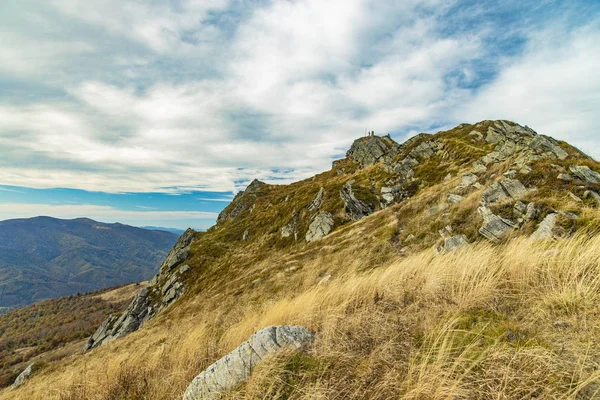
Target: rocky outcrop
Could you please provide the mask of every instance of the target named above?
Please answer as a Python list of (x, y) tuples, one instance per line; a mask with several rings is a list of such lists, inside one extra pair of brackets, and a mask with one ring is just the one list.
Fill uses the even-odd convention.
[(593, 170), (586, 166), (571, 166), (570, 171), (578, 178), (583, 181), (587, 183), (591, 183), (593, 184), (600, 183), (600, 173)]
[(158, 274), (149, 282), (148, 286), (139, 291), (123, 314), (119, 316), (109, 316), (83, 346), (82, 352), (113, 341), (139, 329), (144, 322), (152, 318), (183, 295), (184, 285), (181, 278), (190, 269), (189, 265), (181, 265), (188, 257), (191, 244), (196, 231), (188, 229), (178, 240), (165, 259), (159, 270)]
[(321, 206), (325, 194), (325, 190), (322, 186), (307, 208), (308, 211), (318, 211)]
[(420, 160), (424, 160), (429, 158), (437, 154), (443, 147), (443, 143), (436, 141), (427, 141), (420, 144), (413, 149), (409, 154), (410, 157)]
[(384, 208), (395, 202), (403, 199), (407, 197), (407, 195), (402, 186), (403, 185), (396, 185), (389, 187), (381, 187), (381, 196), (382, 200), (381, 204), (382, 208)]
[(32, 373), (33, 371), (34, 364), (30, 364), (29, 366), (18, 375), (13, 384), (13, 388), (17, 388), (21, 386), (22, 386)]
[(295, 326), (271, 326), (254, 333), (250, 338), (228, 354), (214, 363), (195, 378), (188, 387), (182, 400), (206, 400), (217, 399), (220, 393), (231, 389), (248, 380), (257, 364), (267, 356), (276, 352), (285, 347), (300, 349), (310, 345), (314, 339), (314, 334), (303, 327)]
[(490, 209), (486, 207), (481, 207), (477, 210), (483, 218), (484, 222), (479, 231), (480, 234), (492, 242), (496, 242), (500, 240), (504, 237), (511, 231), (518, 227), (515, 223), (492, 213)]
[(361, 168), (376, 164), (387, 156), (392, 156), (397, 153), (399, 145), (388, 135), (383, 137), (375, 136), (368, 136), (355, 140), (351, 147), (347, 152), (346, 157), (359, 164)]
[(535, 232), (531, 235), (531, 239), (536, 240), (552, 239), (554, 235), (553, 231), (556, 225), (558, 213), (551, 213), (546, 216), (538, 226)]
[(365, 202), (357, 199), (355, 196), (352, 187), (353, 179), (345, 184), (340, 192), (341, 199), (345, 202), (345, 209), (347, 214), (352, 220), (356, 221), (361, 219), (373, 213), (375, 208), (372, 205)]
[(334, 223), (333, 217), (330, 213), (325, 211), (322, 211), (314, 216), (306, 234), (305, 238), (307, 242), (312, 242), (316, 240), (320, 239), (330, 233)]
[(243, 212), (251, 210), (258, 193), (269, 185), (256, 179), (254, 179), (245, 190), (238, 193), (230, 204), (218, 215), (217, 224), (220, 224), (229, 219), (235, 219), (243, 213)]

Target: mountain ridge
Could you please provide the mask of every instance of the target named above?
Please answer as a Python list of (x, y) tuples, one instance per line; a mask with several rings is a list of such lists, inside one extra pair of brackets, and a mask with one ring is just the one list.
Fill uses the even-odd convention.
[(138, 281), (145, 280), (151, 276), (170, 246), (175, 242), (177, 235), (165, 232), (154, 232), (118, 223), (107, 224), (98, 222), (88, 218), (80, 218), (65, 220), (42, 216), (33, 218), (8, 220), (0, 222), (0, 305), (6, 307), (22, 306), (36, 301)]

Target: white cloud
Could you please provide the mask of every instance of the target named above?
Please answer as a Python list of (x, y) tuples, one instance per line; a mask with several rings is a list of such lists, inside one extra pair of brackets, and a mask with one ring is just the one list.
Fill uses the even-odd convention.
[[(45, 188), (66, 187), (112, 192), (169, 192), (197, 188), (218, 191), (234, 191), (251, 177), (284, 184), (329, 168), (331, 159), (342, 153), (365, 129), (402, 134), (434, 126), (494, 118), (514, 119), (544, 133), (566, 139), (598, 156), (598, 137), (594, 137), (598, 119), (600, 82), (597, 77), (599, 30), (591, 27), (572, 32), (564, 28), (546, 40), (549, 30), (530, 29), (523, 55), (502, 57), (489, 43), (487, 35), (497, 35), (492, 22), (471, 29), (459, 19), (443, 19), (456, 2), (443, 0), (390, 2), (301, 0), (260, 3), (188, 0), (169, 2), (54, 0), (50, 3), (65, 24), (74, 24), (82, 40), (63, 52), (64, 36), (54, 39), (52, 32), (64, 32), (53, 26), (47, 39), (62, 45), (50, 46), (33, 68), (51, 78), (45, 81), (65, 89), (66, 95), (59, 99), (43, 97), (16, 102), (0, 100), (0, 184)], [(471, 84), (483, 78), (476, 62), (486, 62), (497, 76), (481, 90), (461, 86), (461, 81)], [(93, 50), (94, 56), (74, 64), (65, 51), (83, 53)], [(477, 20), (484, 20), (483, 5), (477, 9)], [(18, 59), (6, 68), (14, 70), (24, 61)], [(71, 60), (71, 77), (62, 70)], [(237, 6), (233, 13), (224, 11), (233, 4)], [(503, 26), (505, 36), (511, 32), (511, 26)], [(52, 18), (49, 11), (43, 21)]]
[(517, 59), (512, 61), (491, 84), (483, 88), (475, 98), (467, 104), (466, 109), (459, 109), (456, 113), (457, 118), (462, 117), (472, 121), (487, 119), (511, 119), (530, 126), (540, 133), (546, 134), (566, 141), (580, 148), (600, 160), (600, 137), (598, 131), (600, 124), (600, 80), (600, 31), (592, 26), (586, 26), (571, 32), (556, 28), (532, 33), (524, 53)]

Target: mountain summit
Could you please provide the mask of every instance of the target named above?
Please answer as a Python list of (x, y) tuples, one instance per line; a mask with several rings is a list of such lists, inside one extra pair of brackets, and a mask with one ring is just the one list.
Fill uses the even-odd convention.
[(157, 273), (121, 314), (112, 314), (84, 344), (84, 354), (64, 363), (60, 370), (31, 378), (31, 389), (21, 388), (25, 396), (51, 379), (56, 390), (76, 400), (81, 385), (68, 379), (79, 368), (98, 369), (84, 381), (106, 395), (100, 399), (140, 397), (178, 399), (216, 398), (218, 392), (228, 398), (424, 398), (451, 397), (478, 398), (530, 398), (533, 388), (537, 398), (593, 397), (598, 391), (595, 361), (600, 354), (585, 343), (600, 333), (595, 323), (580, 330), (581, 321), (590, 321), (598, 315), (600, 222), (600, 164), (573, 147), (513, 122), (501, 120), (460, 125), (448, 131), (418, 135), (400, 144), (388, 136), (369, 136), (356, 139), (343, 159), (334, 161), (331, 170), (289, 185), (273, 185), (255, 180), (222, 211), (216, 224), (206, 232), (185, 231), (166, 257)]

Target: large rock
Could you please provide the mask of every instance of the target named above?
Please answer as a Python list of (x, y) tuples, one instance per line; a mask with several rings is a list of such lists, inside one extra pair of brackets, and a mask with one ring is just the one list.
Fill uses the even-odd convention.
[(436, 154), (443, 148), (443, 143), (436, 141), (427, 141), (420, 144), (413, 149), (409, 154), (412, 158), (420, 160), (424, 160), (429, 158)]
[(311, 242), (319, 239), (329, 234), (334, 224), (334, 220), (332, 215), (328, 212), (322, 211), (314, 216), (306, 234), (305, 238), (307, 242)]
[(495, 242), (500, 240), (517, 227), (513, 222), (494, 214), (486, 207), (480, 207), (478, 210), (485, 221), (479, 231), (480, 234), (489, 240)]
[(543, 135), (538, 135), (529, 143), (529, 147), (538, 152), (550, 152), (559, 159), (562, 160), (566, 159), (568, 157), (568, 153), (556, 144), (553, 139)]
[(590, 183), (600, 183), (600, 173), (593, 170), (586, 166), (571, 166), (570, 169), (573, 174), (580, 179), (585, 182)]
[(351, 147), (346, 154), (346, 157), (359, 164), (361, 168), (376, 164), (388, 155), (394, 155), (398, 150), (398, 145), (389, 135), (384, 137), (374, 136), (368, 136), (355, 140)]
[(599, 208), (600, 206), (600, 195), (593, 191), (589, 190), (584, 192), (584, 198), (592, 198), (596, 203)]
[(553, 233), (555, 227), (558, 214), (552, 213), (546, 216), (538, 226), (535, 232), (531, 235), (531, 239), (536, 240), (552, 239), (554, 234)]
[(345, 204), (345, 208), (346, 212), (352, 220), (356, 221), (361, 219), (373, 213), (375, 208), (372, 205), (365, 202), (357, 199), (355, 196), (352, 187), (353, 179), (345, 184), (340, 192), (340, 195)]
[[(157, 275), (149, 282), (148, 286), (139, 291), (123, 314), (119, 317), (110, 315), (83, 346), (82, 352), (113, 341), (139, 329), (146, 321), (152, 318), (183, 295), (184, 285), (181, 281), (181, 276), (191, 268), (187, 265), (181, 265), (188, 257), (191, 244), (195, 234), (194, 230), (188, 229), (178, 240), (169, 253), (161, 266)], [(158, 282), (163, 282), (162, 287), (158, 287)]]
[(34, 364), (30, 364), (26, 369), (21, 372), (15, 380), (13, 384), (13, 388), (17, 388), (21, 386), (22, 386), (32, 373), (33, 371)]
[(228, 354), (214, 363), (196, 377), (188, 387), (182, 400), (208, 400), (217, 399), (220, 393), (233, 389), (240, 384), (248, 380), (257, 364), (267, 356), (276, 352), (285, 347), (300, 349), (310, 345), (314, 339), (314, 334), (303, 327), (295, 326), (271, 326), (254, 333), (250, 338)]
[(443, 244), (436, 250), (440, 253), (452, 252), (469, 245), (468, 238), (464, 235), (459, 235), (445, 238)]
[(512, 200), (518, 200), (524, 197), (529, 191), (519, 180), (508, 178), (503, 178), (503, 179), (490, 185), (482, 194), (482, 202), (486, 205)]
[(321, 206), (325, 194), (325, 190), (322, 186), (307, 208), (309, 212), (310, 211), (317, 211)]

